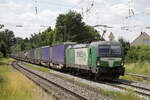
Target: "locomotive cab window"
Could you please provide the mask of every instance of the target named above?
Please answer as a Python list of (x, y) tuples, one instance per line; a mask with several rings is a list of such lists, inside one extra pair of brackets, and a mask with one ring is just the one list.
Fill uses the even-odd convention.
[(112, 57), (120, 57), (121, 55), (121, 46), (117, 45), (110, 45), (112, 46), (108, 45), (103, 46), (105, 45), (101, 46), (99, 46), (99, 55), (102, 57), (106, 57), (104, 56), (109, 57), (107, 56)]
[(119, 46), (111, 46), (111, 55), (114, 56), (121, 56), (121, 47)]
[(108, 56), (109, 54), (110, 49), (109, 51), (110, 47), (111, 46), (104, 45), (106, 46), (99, 46), (99, 52), (100, 56)]

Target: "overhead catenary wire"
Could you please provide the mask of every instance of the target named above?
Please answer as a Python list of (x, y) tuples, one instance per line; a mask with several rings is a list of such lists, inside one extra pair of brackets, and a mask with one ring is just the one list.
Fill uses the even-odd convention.
[[(82, 15), (83, 17), (86, 13), (87, 15), (88, 16), (91, 11), (91, 10), (94, 5), (94, 0), (90, 0), (90, 1), (88, 5), (87, 10), (85, 7), (85, 11), (83, 7), (82, 7), (81, 11), (82, 9), (81, 13), (82, 11)], [(79, 8), (81, 3), (85, 2), (83, 1), (85, 0), (80, 0), (80, 2), (79, 2), (73, 6), (69, 9), (68, 9), (64, 12), (67, 12), (72, 9)], [(38, 9), (39, 11), (37, 4), (38, 6), (38, 4), (37, 0), (35, 0), (35, 12), (37, 16), (39, 12)], [(136, 12), (135, 14), (134, 9), (133, 11), (131, 8), (129, 16), (130, 15), (132, 14), (136, 16)], [(50, 24), (54, 22), (56, 20), (56, 16), (54, 19), (53, 17), (50, 21)], [(128, 21), (126, 24), (128, 24), (124, 26), (129, 26), (129, 25)], [(27, 27), (25, 26), (21, 25), (24, 27)], [(45, 25), (45, 27), (49, 27), (47, 26)], [(92, 2), (91, 3), (91, 1), (92, 1)], [(87, 16), (87, 18), (88, 18), (88, 17)], [(17, 26), (17, 25), (16, 24), (16, 26)], [(19, 26), (19, 25), (18, 24), (18, 26)], [(126, 28), (127, 30), (127, 27)]]
[(89, 17), (90, 12), (92, 9), (94, 5), (94, 0), (92, 0), (92, 3), (91, 0), (89, 0), (86, 10), (82, 12), (82, 17), (85, 17), (85, 21), (87, 21)]
[[(65, 11), (65, 13), (73, 9), (77, 8), (80, 4), (84, 2), (86, 0), (80, 0), (80, 2), (78, 2), (78, 3), (74, 5), (70, 8)], [(51, 23), (53, 23), (56, 19), (57, 18), (53, 18), (50, 22)]]
[[(13, 25), (8, 25), (8, 24), (5, 24), (6, 26), (10, 26), (10, 27), (17, 27), (17, 28), (22, 28), (22, 27), (35, 27), (34, 25), (22, 25), (22, 24), (17, 24), (15, 25), (13, 24)], [(35, 13), (37, 15), (37, 18), (39, 15), (38, 15), (38, 1), (36, 0), (34, 1), (34, 9), (35, 9)], [(70, 10), (74, 9), (74, 8), (78, 7), (80, 4), (83, 3), (85, 0), (80, 0), (80, 2), (71, 7), (70, 9), (67, 9), (67, 11), (66, 12), (68, 12)], [(56, 20), (56, 18), (54, 18), (50, 21), (50, 23), (53, 23)], [(48, 25), (40, 25), (38, 27), (49, 27)], [(37, 27), (37, 26), (36, 27)]]

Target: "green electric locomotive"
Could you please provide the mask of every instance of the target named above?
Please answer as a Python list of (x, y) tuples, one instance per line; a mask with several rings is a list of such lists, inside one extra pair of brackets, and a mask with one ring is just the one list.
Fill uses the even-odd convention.
[(119, 78), (120, 75), (124, 75), (125, 67), (124, 69), (123, 62), (123, 52), (121, 44), (119, 42), (111, 41), (96, 41), (98, 42), (93, 42), (89, 44), (79, 44), (72, 46), (68, 47), (66, 50), (66, 68), (70, 68), (76, 70), (77, 68), (79, 72), (82, 73), (87, 73), (85, 74), (90, 75), (93, 77), (97, 79), (106, 79), (111, 80)]

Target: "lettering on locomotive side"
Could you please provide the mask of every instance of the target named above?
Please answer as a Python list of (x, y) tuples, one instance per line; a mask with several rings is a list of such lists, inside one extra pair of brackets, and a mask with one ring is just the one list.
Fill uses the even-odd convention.
[(86, 59), (87, 55), (85, 50), (79, 50), (81, 51), (76, 51), (76, 57), (82, 59), (84, 61), (86, 61), (87, 57)]
[(77, 57), (83, 57), (83, 51), (77, 51)]

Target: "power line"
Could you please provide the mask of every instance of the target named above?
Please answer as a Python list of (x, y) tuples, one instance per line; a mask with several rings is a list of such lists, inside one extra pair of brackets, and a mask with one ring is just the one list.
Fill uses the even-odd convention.
[[(76, 4), (66, 11), (67, 12), (77, 7), (86, 0), (80, 0), (80, 2)], [(51, 19), (53, 20), (49, 22), (52, 23), (53, 22), (57, 19), (55, 18), (53, 19)]]
[[(65, 6), (69, 7), (73, 7), (71, 5), (58, 1), (58, 2), (55, 0), (55, 2), (39, 2), (42, 4), (46, 4), (50, 6), (57, 6), (55, 5), (60, 6), (62, 6), (65, 7), (63, 6), (67, 7)], [(50, 1), (51, 0), (49, 0), (49, 1)]]

